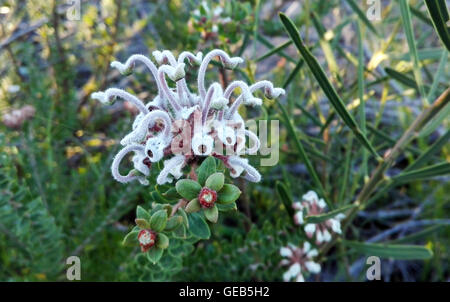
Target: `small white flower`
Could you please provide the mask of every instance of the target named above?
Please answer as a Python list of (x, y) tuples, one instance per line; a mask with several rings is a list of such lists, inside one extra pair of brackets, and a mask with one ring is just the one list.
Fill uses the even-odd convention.
[(298, 282), (304, 282), (304, 274), (308, 275), (311, 273), (315, 274), (320, 273), (321, 269), (321, 265), (313, 261), (313, 257), (318, 256), (318, 251), (315, 249), (311, 249), (311, 245), (307, 242), (305, 242), (302, 247), (298, 247), (290, 243), (289, 242), (288, 247), (284, 247), (280, 248), (280, 255), (288, 259), (283, 259), (280, 264), (284, 266), (289, 266), (288, 270), (283, 274), (283, 279), (285, 282), (289, 281), (293, 279)]
[[(302, 196), (302, 201), (293, 203), (293, 208), (298, 211), (294, 215), (294, 220), (296, 224), (303, 225), (307, 216), (317, 216), (326, 213), (326, 203), (324, 199), (320, 199), (315, 191), (309, 191)], [(308, 237), (311, 238), (315, 237), (316, 243), (319, 244), (331, 241), (332, 237), (331, 233), (342, 234), (340, 221), (346, 216), (341, 213), (321, 223), (313, 224), (310, 223), (303, 226)]]

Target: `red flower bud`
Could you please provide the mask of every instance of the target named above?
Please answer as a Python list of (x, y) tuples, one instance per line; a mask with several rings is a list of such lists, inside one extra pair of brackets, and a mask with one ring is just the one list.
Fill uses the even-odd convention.
[(156, 233), (150, 230), (146, 229), (142, 230), (141, 230), (138, 235), (138, 240), (141, 247), (141, 251), (144, 252), (148, 251), (156, 242)]
[(217, 199), (217, 195), (216, 191), (210, 189), (206, 187), (203, 187), (198, 196), (199, 203), (200, 203), (202, 207), (206, 208), (210, 208), (214, 206), (214, 204)]

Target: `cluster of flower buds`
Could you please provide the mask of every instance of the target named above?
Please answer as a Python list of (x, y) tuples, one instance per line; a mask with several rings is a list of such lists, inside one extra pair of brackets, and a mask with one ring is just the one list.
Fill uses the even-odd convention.
[(122, 243), (128, 246), (134, 246), (138, 242), (142, 252), (146, 254), (148, 258), (152, 263), (156, 263), (162, 257), (163, 253), (169, 246), (169, 239), (168, 235), (175, 230), (187, 224), (187, 217), (180, 212), (182, 211), (176, 211), (168, 204), (165, 205), (157, 204), (149, 211), (139, 206), (137, 208), (135, 221), (136, 225), (125, 237)]
[(280, 248), (280, 255), (285, 258), (281, 262), (282, 265), (289, 267), (287, 271), (283, 274), (283, 279), (285, 282), (289, 281), (293, 279), (299, 282), (304, 282), (307, 274), (311, 273), (315, 274), (320, 273), (321, 269), (321, 265), (311, 260), (318, 255), (318, 250), (311, 248), (310, 242), (304, 242), (303, 247), (298, 247), (292, 244), (288, 244), (288, 246)]
[(297, 211), (294, 217), (296, 224), (300, 225), (304, 225), (304, 230), (309, 238), (314, 238), (316, 243), (318, 245), (331, 240), (331, 232), (341, 234), (341, 226), (340, 221), (346, 216), (343, 214), (338, 214), (334, 217), (317, 224), (309, 223), (305, 223), (305, 217), (308, 216), (315, 215), (313, 216), (324, 214), (326, 211), (326, 204), (324, 200), (319, 198), (316, 192), (312, 191), (309, 191), (302, 196), (302, 201), (293, 203), (293, 208)]
[[(156, 66), (150, 59), (142, 55), (132, 55), (124, 64), (112, 61), (111, 66), (118, 69), (122, 74), (130, 75), (136, 63), (141, 62), (149, 69), (156, 81), (158, 95), (150, 102), (146, 104), (135, 96), (121, 89), (111, 88), (103, 92), (94, 92), (91, 97), (105, 103), (111, 103), (117, 96), (136, 106), (139, 112), (132, 125), (132, 131), (121, 140), (123, 147), (114, 158), (111, 169), (113, 177), (122, 184), (137, 180), (146, 185), (151, 166), (164, 158), (164, 167), (157, 178), (157, 183), (161, 185), (182, 177), (182, 168), (190, 161), (196, 157), (214, 156), (220, 159), (229, 170), (232, 177), (242, 176), (251, 182), (259, 182), (261, 177), (258, 171), (248, 164), (248, 160), (239, 156), (246, 153), (254, 154), (259, 150), (260, 142), (255, 133), (245, 129), (244, 121), (237, 111), (240, 105), (261, 106), (262, 100), (252, 95), (255, 91), (262, 90), (268, 98), (275, 98), (286, 92), (280, 88), (274, 88), (270, 81), (261, 81), (249, 86), (241, 81), (234, 81), (224, 88), (216, 81), (206, 89), (205, 84), (205, 75), (209, 64), (214, 57), (219, 57), (225, 68), (232, 69), (244, 61), (239, 57), (230, 57), (224, 51), (216, 49), (211, 51), (203, 57), (202, 53), (193, 54), (189, 52), (182, 52), (177, 58), (169, 51), (153, 51)], [(186, 61), (191, 65), (199, 65), (197, 82), (198, 94), (191, 92), (185, 80)], [(119, 174), (119, 166), (123, 158), (130, 153), (134, 153), (132, 160), (135, 168), (126, 175)], [(247, 136), (250, 141), (251, 149), (246, 149)], [(175, 84), (170, 88), (168, 78)]]
[(22, 107), (23, 108), (12, 110), (11, 112), (7, 113), (2, 116), (2, 121), (5, 125), (7, 127), (13, 129), (18, 129), (22, 126), (24, 122), (30, 119), (34, 116), (35, 112), (35, 108), (30, 105), (26, 105)]

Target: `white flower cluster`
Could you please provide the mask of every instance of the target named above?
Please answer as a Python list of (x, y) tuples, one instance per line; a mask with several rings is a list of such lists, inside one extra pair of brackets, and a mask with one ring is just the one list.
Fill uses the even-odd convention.
[[(205, 75), (208, 65), (214, 57), (219, 57), (225, 68), (232, 69), (244, 61), (239, 57), (230, 57), (224, 51), (216, 49), (203, 56), (200, 52), (195, 55), (189, 52), (182, 52), (177, 58), (168, 50), (152, 52), (157, 65), (144, 55), (132, 55), (124, 64), (112, 61), (111, 66), (118, 69), (121, 73), (127, 75), (131, 73), (137, 62), (141, 62), (149, 69), (156, 81), (158, 95), (150, 102), (146, 104), (135, 96), (119, 88), (110, 88), (103, 92), (94, 92), (91, 97), (109, 105), (117, 96), (135, 105), (139, 111), (132, 126), (132, 131), (119, 142), (125, 147), (115, 156), (112, 165), (112, 175), (119, 182), (126, 183), (137, 180), (145, 185), (149, 183), (146, 178), (150, 173), (151, 165), (166, 157), (171, 157), (164, 161), (164, 168), (157, 178), (157, 184), (163, 184), (181, 177), (183, 167), (196, 156), (215, 156), (223, 161), (230, 171), (231, 177), (238, 177), (245, 171), (243, 177), (252, 182), (259, 182), (261, 177), (258, 171), (248, 164), (248, 160), (238, 156), (245, 153), (246, 136), (252, 141), (252, 150), (247, 153), (254, 153), (259, 149), (260, 143), (256, 135), (245, 128), (244, 121), (237, 111), (241, 104), (253, 106), (261, 105), (262, 100), (253, 96), (255, 90), (262, 89), (268, 98), (274, 98), (286, 93), (282, 88), (274, 88), (270, 81), (261, 81), (249, 86), (241, 81), (231, 82), (225, 89), (217, 82), (212, 83), (207, 90), (205, 86)], [(190, 91), (185, 79), (186, 60), (192, 65), (199, 65), (197, 82), (198, 94)], [(123, 158), (132, 151), (134, 155), (133, 160), (134, 168), (126, 175), (119, 174), (119, 166)], [(223, 148), (234, 151), (232, 155), (223, 155)], [(176, 83), (171, 89), (166, 77)]]
[(288, 270), (283, 274), (283, 279), (285, 282), (289, 281), (293, 279), (298, 282), (304, 282), (305, 280), (304, 275), (311, 273), (315, 274), (320, 273), (321, 269), (320, 265), (312, 260), (312, 258), (318, 255), (318, 250), (311, 248), (311, 244), (305, 241), (302, 248), (301, 248), (289, 243), (287, 247), (280, 247), (280, 255), (285, 258), (281, 262), (282, 266), (283, 265), (289, 266)]
[[(313, 238), (315, 235), (316, 244), (320, 245), (324, 242), (327, 242), (331, 240), (331, 235), (330, 231), (341, 235), (341, 226), (340, 221), (346, 216), (343, 214), (339, 214), (332, 218), (331, 218), (321, 223), (315, 224), (308, 223), (304, 227), (305, 232), (309, 238)], [(294, 217), (295, 222), (299, 225), (304, 225), (304, 215), (319, 215), (324, 213), (326, 208), (326, 204), (324, 200), (319, 198), (316, 192), (312, 191), (308, 191), (307, 193), (302, 196), (302, 202), (295, 202), (292, 207), (297, 211)]]

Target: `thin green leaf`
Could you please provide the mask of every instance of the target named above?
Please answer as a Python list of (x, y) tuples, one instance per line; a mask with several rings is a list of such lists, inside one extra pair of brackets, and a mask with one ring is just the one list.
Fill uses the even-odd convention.
[(276, 190), (288, 214), (291, 219), (294, 219), (295, 212), (293, 208), (292, 207), (293, 201), (284, 183), (277, 181), (275, 185)]
[(290, 40), (278, 46), (271, 49), (270, 51), (263, 55), (259, 57), (254, 61), (259, 62), (279, 52), (287, 47), (291, 44), (292, 44), (292, 40)]
[(448, 226), (441, 224), (437, 224), (439, 225), (434, 225), (427, 228), (423, 230), (398, 239), (389, 241), (389, 243), (401, 243), (417, 241), (417, 240), (422, 239), (438, 231), (442, 228), (444, 227), (448, 227)]
[(297, 74), (303, 65), (304, 64), (304, 60), (302, 59), (300, 59), (293, 70), (292, 71), (287, 78), (283, 84), (282, 88), (286, 89), (287, 87)]
[(376, 35), (379, 36), (379, 35), (372, 23), (366, 16), (366, 15), (353, 0), (347, 0), (347, 2), (352, 9), (357, 15), (360, 20)]
[(362, 254), (373, 256), (376, 256), (384, 258), (389, 258), (405, 260), (429, 259), (433, 256), (432, 251), (425, 247), (416, 245), (405, 245), (387, 244), (365, 243), (353, 241), (343, 241), (344, 245), (349, 247)]
[(295, 145), (298, 151), (300, 158), (304, 163), (309, 173), (312, 178), (315, 185), (320, 192), (326, 201), (329, 208), (333, 208), (331, 204), (325, 196), (326, 195), (324, 189), (316, 172), (310, 161), (308, 156), (305, 151), (303, 145), (296, 134), (295, 130), (290, 120), (285, 108), (278, 102), (277, 103), (280, 109), (284, 118), (286, 126), (290, 136), (294, 139)]
[[(365, 107), (364, 92), (365, 88), (364, 77), (364, 57), (363, 40), (360, 25), (358, 21), (356, 24), (358, 40), (358, 68), (357, 72), (358, 78), (358, 95), (360, 102), (359, 111), (360, 123), (360, 127), (363, 134), (366, 135), (367, 132), (366, 127), (366, 116)], [(366, 177), (368, 176), (368, 155), (365, 149), (363, 150), (362, 167), (363, 176)]]
[(426, 3), (427, 8), (435, 29), (442, 42), (449, 52), (450, 50), (450, 33), (447, 24), (449, 20), (449, 16), (445, 1), (441, 0), (425, 0), (425, 5)]
[(449, 118), (450, 114), (450, 103), (449, 103), (428, 123), (422, 130), (419, 134), (419, 137), (425, 137), (431, 134), (444, 120)]
[(436, 74), (434, 75), (434, 79), (430, 89), (429, 90), (428, 95), (428, 99), (430, 103), (433, 102), (440, 79), (441, 80), (444, 73), (447, 62), (448, 56), (448, 52), (445, 50), (443, 50), (441, 56), (440, 55), (440, 60)]
[(428, 105), (428, 100), (427, 100), (420, 68), (419, 61), (413, 29), (412, 25), (410, 8), (408, 4), (409, 0), (400, 0), (400, 10), (407, 40), (409, 48), (411, 60), (413, 61), (413, 70), (414, 76), (418, 86), (418, 90), (421, 96), (424, 105)]
[(409, 77), (408, 76), (389, 67), (386, 67), (385, 70), (388, 75), (392, 78), (405, 85), (418, 91), (419, 91), (419, 88), (416, 82), (413, 78)]
[(319, 215), (307, 216), (305, 219), (305, 223), (310, 223), (315, 224), (320, 223), (332, 218), (338, 214), (346, 211), (356, 206), (354, 204), (350, 204), (341, 208)]
[(432, 146), (431, 146), (416, 159), (412, 164), (407, 167), (404, 171), (405, 172), (411, 171), (421, 167), (424, 164), (437, 152), (449, 141), (450, 137), (450, 130), (446, 130), (448, 131), (432, 144)]
[(416, 180), (421, 179), (429, 178), (443, 175), (450, 174), (450, 163), (446, 162), (442, 163), (411, 171), (406, 173), (402, 173), (392, 179), (396, 182), (407, 182)]
[[(258, 35), (256, 39), (267, 47), (271, 49), (274, 48), (274, 45), (271, 43), (261, 35)], [(293, 63), (297, 63), (296, 62), (292, 57), (288, 55), (283, 51), (282, 50), (278, 52), (278, 55)]]
[(366, 137), (361, 131), (352, 116), (347, 110), (344, 103), (337, 93), (336, 91), (329, 81), (324, 71), (316, 59), (304, 44), (299, 32), (292, 21), (287, 16), (280, 12), (280, 18), (288, 33), (315, 77), (324, 92), (337, 112), (346, 124), (353, 132), (355, 136), (377, 159), (381, 159)]

